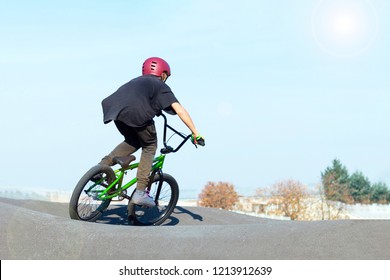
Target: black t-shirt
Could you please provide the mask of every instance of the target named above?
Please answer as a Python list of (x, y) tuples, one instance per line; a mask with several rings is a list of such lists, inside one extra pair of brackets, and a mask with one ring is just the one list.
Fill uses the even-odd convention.
[(121, 121), (132, 127), (141, 127), (146, 125), (151, 122), (153, 118), (163, 110), (170, 114), (175, 114), (174, 110), (171, 108), (171, 104), (178, 101), (169, 87), (157, 77), (152, 75), (145, 75), (132, 80), (122, 86), (115, 92), (103, 100), (102, 103), (104, 119), (104, 123), (108, 123), (113, 120)]

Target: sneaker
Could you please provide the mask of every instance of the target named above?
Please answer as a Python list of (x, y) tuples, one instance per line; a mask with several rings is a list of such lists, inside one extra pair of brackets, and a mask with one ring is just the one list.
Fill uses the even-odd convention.
[(133, 195), (131, 202), (138, 205), (150, 207), (154, 207), (156, 205), (153, 199), (147, 192), (143, 191), (136, 190), (134, 194)]

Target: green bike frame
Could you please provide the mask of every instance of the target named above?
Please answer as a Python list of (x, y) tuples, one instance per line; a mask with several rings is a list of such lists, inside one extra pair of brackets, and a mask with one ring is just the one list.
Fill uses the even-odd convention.
[[(98, 200), (104, 200), (111, 199), (118, 196), (123, 195), (122, 192), (126, 190), (132, 186), (137, 182), (137, 178), (134, 178), (124, 185), (123, 184), (124, 175), (128, 172), (127, 171), (136, 169), (139, 166), (139, 162), (131, 164), (125, 168), (121, 168), (114, 171), (116, 178), (112, 183), (103, 190), (93, 190), (98, 185), (100, 185), (103, 179), (98, 181), (89, 188), (87, 192), (95, 192)], [(154, 175), (162, 170), (164, 163), (166, 154), (162, 154), (155, 158), (152, 166), (150, 178), (154, 178)], [(114, 186), (118, 186), (117, 190)], [(110, 191), (114, 189), (116, 191)]]

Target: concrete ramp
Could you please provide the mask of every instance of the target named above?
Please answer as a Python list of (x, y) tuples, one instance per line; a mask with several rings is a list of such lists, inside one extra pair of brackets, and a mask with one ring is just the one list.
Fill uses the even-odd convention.
[(68, 260), (87, 259), (96, 260), (117, 259), (136, 260), (149, 259), (170, 259), (193, 260), (199, 259), (232, 260), (260, 259), (269, 260), (328, 260), (359, 259), (363, 260), (376, 259), (390, 259), (390, 220), (353, 220), (304, 222), (300, 221), (285, 221), (266, 219), (243, 215), (217, 209), (196, 207), (177, 207), (169, 220), (163, 226), (147, 227), (128, 226), (126, 219), (126, 206), (122, 205), (112, 206), (96, 224), (71, 220), (68, 216), (68, 204), (28, 200), (15, 200), (0, 198), (0, 259), (53, 259)]

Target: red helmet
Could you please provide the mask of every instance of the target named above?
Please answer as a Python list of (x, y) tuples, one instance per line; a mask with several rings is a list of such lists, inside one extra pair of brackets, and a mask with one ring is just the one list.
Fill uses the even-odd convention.
[(143, 75), (147, 75), (151, 74), (157, 76), (161, 76), (164, 71), (169, 76), (171, 75), (170, 68), (167, 62), (164, 60), (160, 58), (156, 57), (152, 57), (147, 59), (146, 59), (144, 63), (143, 62), (142, 73)]

